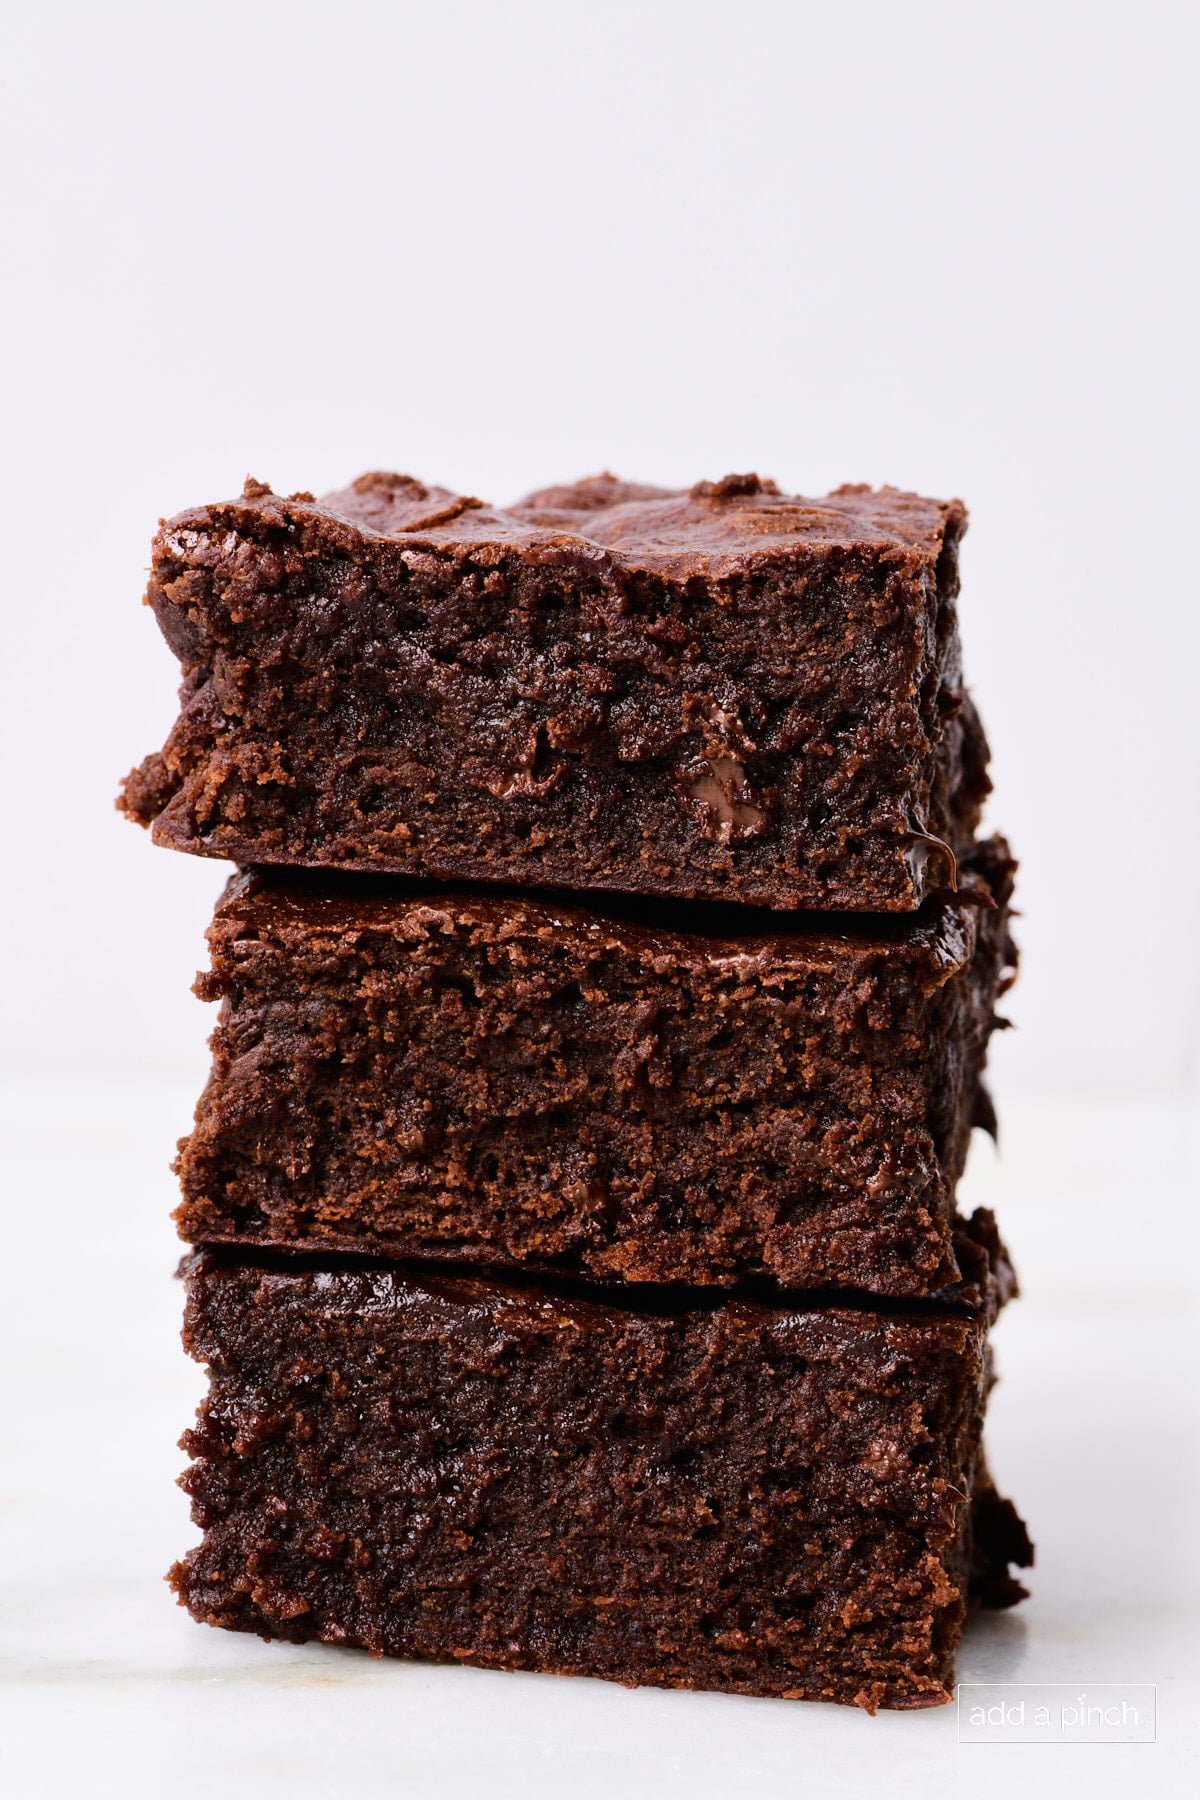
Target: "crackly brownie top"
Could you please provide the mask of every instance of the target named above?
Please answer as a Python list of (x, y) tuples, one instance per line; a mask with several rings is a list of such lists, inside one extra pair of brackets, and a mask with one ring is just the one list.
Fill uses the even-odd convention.
[(436, 1296), (461, 1306), (505, 1306), (512, 1319), (542, 1325), (552, 1316), (583, 1329), (612, 1330), (614, 1319), (671, 1318), (709, 1314), (723, 1315), (745, 1326), (804, 1320), (837, 1321), (869, 1335), (899, 1329), (936, 1343), (947, 1330), (973, 1320), (989, 1325), (1019, 1289), (1009, 1256), (990, 1211), (981, 1208), (955, 1226), (955, 1250), (963, 1272), (960, 1281), (927, 1296), (889, 1299), (841, 1290), (785, 1289), (770, 1281), (750, 1278), (731, 1291), (676, 1283), (621, 1283), (619, 1303), (614, 1305), (614, 1289), (586, 1278), (558, 1273), (529, 1273), (497, 1267), (479, 1271), (442, 1261), (240, 1245), (200, 1245), (184, 1254), (177, 1273), (202, 1277), (222, 1269), (259, 1270), (266, 1279), (311, 1281), (331, 1306), (382, 1313), (410, 1311), (416, 1295)]
[(455, 924), (503, 939), (519, 934), (548, 934), (586, 950), (614, 947), (627, 954), (681, 961), (696, 958), (708, 966), (725, 957), (750, 970), (757, 964), (769, 971), (794, 961), (830, 965), (877, 951), (907, 965), (914, 979), (922, 966), (931, 989), (965, 966), (975, 950), (978, 911), (1006, 906), (1012, 895), (1016, 865), (1006, 840), (997, 835), (976, 844), (960, 868), (957, 892), (929, 899), (914, 915), (862, 915), (803, 912), (782, 915), (754, 907), (693, 900), (683, 910), (674, 903), (593, 893), (584, 907), (577, 896), (547, 892), (532, 894), (499, 886), (481, 891), (428, 881), (416, 883), (401, 877), (289, 870), (240, 870), (226, 883), (209, 936), (234, 939), (242, 929), (354, 936), (358, 932), (400, 933), (414, 920), (434, 932), (451, 930)]
[(587, 908), (567, 896), (527, 895), (499, 889), (503, 897), (426, 883), (419, 886), (386, 878), (242, 870), (230, 879), (219, 903), (210, 936), (235, 937), (243, 930), (353, 937), (361, 931), (413, 937), (462, 929), (502, 941), (518, 934), (549, 935), (585, 955), (613, 949), (648, 961), (734, 963), (751, 979), (756, 971), (769, 977), (797, 965), (828, 967), (881, 953), (904, 965), (909, 979), (932, 991), (968, 963), (975, 947), (977, 909), (995, 904), (985, 882), (967, 870), (957, 897), (930, 902), (915, 915), (772, 915), (761, 910), (694, 902), (682, 919), (677, 908), (621, 903), (599, 894)]
[(303, 517), (343, 550), (349, 538), (383, 538), (485, 560), (511, 552), (538, 560), (576, 560), (650, 572), (667, 579), (730, 575), (755, 567), (818, 559), (829, 551), (856, 552), (918, 569), (935, 565), (944, 545), (965, 530), (966, 512), (960, 501), (936, 501), (890, 487), (843, 486), (819, 501), (781, 493), (773, 482), (754, 475), (730, 475), (679, 491), (624, 482), (607, 473), (571, 485), (546, 488), (503, 510), (396, 473), (374, 472), (319, 500), (306, 493), (280, 498), (260, 482), (248, 481), (241, 501), (180, 514), (165, 527), (167, 548), (184, 549), (188, 531), (209, 527), (217, 516), (234, 529), (246, 508), (284, 525)]

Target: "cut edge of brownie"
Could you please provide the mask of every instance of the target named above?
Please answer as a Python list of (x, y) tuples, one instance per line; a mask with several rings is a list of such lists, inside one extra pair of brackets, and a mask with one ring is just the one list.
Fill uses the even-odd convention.
[[(805, 1311), (730, 1301), (697, 1314), (639, 1313), (511, 1284), (401, 1270), (269, 1266), (203, 1251), (190, 1261), (186, 1347), (211, 1368), (212, 1390), (184, 1444), (195, 1460), (183, 1481), (206, 1537), (167, 1576), (197, 1620), (297, 1642), (312, 1639), (427, 1660), (594, 1675), (627, 1682), (910, 1708), (947, 1701), (960, 1626), (971, 1605), (1011, 1605), (1023, 1591), (1007, 1570), (1033, 1558), (1023, 1525), (994, 1489), (979, 1447), (983, 1407), (991, 1380), (985, 1321), (927, 1310), (887, 1315), (822, 1305)], [(553, 1421), (554, 1457), (544, 1462), (544, 1421)], [(543, 1534), (539, 1521), (547, 1506), (561, 1523)]]
[[(910, 911), (946, 880), (975, 834), (988, 783), (986, 738), (962, 681), (957, 632), (957, 547), (966, 509), (886, 489), (843, 488), (819, 503), (786, 496), (756, 477), (732, 478), (676, 493), (588, 481), (500, 512), (398, 476), (371, 475), (323, 503), (249, 484), (242, 501), (193, 509), (162, 526), (148, 598), (184, 670), (183, 711), (165, 746), (129, 775), (119, 806), (167, 846), (245, 863), (408, 872), (435, 878), (738, 899), (781, 908)], [(572, 582), (583, 591), (614, 583), (614, 620), (663, 606), (668, 639), (707, 581), (742, 596), (788, 567), (800, 543), (861, 583), (883, 571), (874, 636), (896, 629), (893, 583), (927, 589), (922, 648), (871, 726), (878, 686), (791, 719), (784, 684), (774, 700), (734, 680), (732, 651), (696, 679), (655, 671), (645, 695), (612, 693), (610, 669), (593, 695), (575, 670), (549, 712), (532, 702), (542, 623), (519, 653), (534, 660), (509, 693), (493, 670), (490, 724), (476, 742), (416, 744), (431, 717), (428, 704), (408, 721), (404, 741), (356, 735), (356, 751), (336, 747), (337, 688), (324, 661), (307, 673), (305, 743), (274, 725), (235, 723), (302, 680), (307, 629), (282, 619), (325, 556), (331, 588), (316, 614), (369, 583), (354, 560), (390, 559), (397, 591), (380, 616), (426, 618), (407, 590), (415, 580), (466, 581), (475, 601), (516, 575), (540, 597), (520, 600), (521, 618), (550, 617)], [(818, 799), (790, 798), (775, 820), (781, 779), (802, 744)], [(416, 659), (445, 705), (438, 665), (463, 648), (465, 624), (453, 608), (454, 644), (425, 646)], [(378, 718), (415, 693), (413, 673), (370, 677), (389, 697)], [(817, 795), (828, 754), (855, 774), (847, 793)], [(207, 609), (224, 582), (235, 584), (228, 625), (214, 637)], [(634, 634), (651, 663), (673, 666), (648, 623)], [(660, 686), (665, 679), (683, 715), (668, 726)], [(250, 655), (248, 631), (274, 632), (273, 646)], [(628, 811), (643, 833), (613, 832), (613, 815)], [(366, 631), (358, 604), (347, 608), (344, 632)], [(870, 757), (881, 757), (890, 773), (863, 780)], [(350, 668), (365, 660), (342, 647), (334, 660)], [(435, 769), (458, 769), (445, 793)], [(636, 666), (626, 646), (613, 668)]]
[[(952, 1200), (972, 1125), (990, 1117), (982, 1076), (996, 998), (1009, 984), (1015, 955), (1006, 923), (1013, 862), (999, 839), (972, 852), (957, 899), (907, 920), (809, 920), (805, 929), (728, 909), (681, 909), (692, 931), (661, 905), (581, 908), (577, 895), (555, 901), (348, 881), (335, 888), (245, 874), (231, 881), (209, 933), (214, 965), (196, 991), (223, 1002), (211, 1075), (177, 1162), (184, 1197), (175, 1219), (184, 1240), (504, 1264), (612, 1281), (732, 1282), (759, 1274), (785, 1287), (822, 1286), (901, 1294), (931, 1293), (955, 1278)], [(755, 1044), (757, 1063), (738, 1055), (720, 1041)]]
[(954, 1216), (955, 1278), (937, 1290), (919, 1295), (881, 1295), (855, 1288), (787, 1287), (765, 1278), (745, 1277), (729, 1287), (683, 1281), (614, 1283), (556, 1270), (517, 1267), (512, 1264), (334, 1249), (326, 1245), (259, 1245), (217, 1240), (187, 1247), (175, 1272), (184, 1283), (222, 1269), (254, 1269), (284, 1276), (318, 1272), (394, 1275), (447, 1293), (489, 1290), (518, 1299), (541, 1293), (551, 1302), (662, 1317), (714, 1313), (725, 1307), (743, 1305), (765, 1311), (818, 1312), (832, 1309), (898, 1319), (959, 1318), (993, 1324), (1005, 1306), (1021, 1293), (1016, 1271), (991, 1209), (977, 1208), (970, 1214)]

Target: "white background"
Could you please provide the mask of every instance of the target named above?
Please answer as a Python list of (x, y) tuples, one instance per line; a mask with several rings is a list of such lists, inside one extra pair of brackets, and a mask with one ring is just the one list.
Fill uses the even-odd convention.
[(9, 256), (5, 456), (5, 838), (19, 865), (3, 892), (18, 1027), (2, 1047), (18, 1067), (196, 1068), (202, 1018), (186, 993), (219, 870), (157, 853), (110, 810), (118, 777), (161, 741), (174, 712), (175, 665), (138, 602), (157, 516), (239, 491), (244, 475), (320, 492), (382, 465), (497, 500), (601, 468), (668, 484), (753, 467), (802, 492), (862, 479), (966, 497), (974, 516), (963, 559), (965, 660), (995, 746), (993, 813), (1023, 859), (1025, 973), (1003, 1066), (1013, 1079), (1182, 1082), (1195, 1062), (1200, 991), (1200, 597), (1194, 546), (1197, 462), (1195, 8), (1060, 0), (898, 5), (526, 4), (113, 4), (8, 8), (2, 123)]
[[(0, 1316), (18, 1396), (2, 1424), (17, 1602), (1, 1669), (26, 1684), (0, 1749), (20, 1793), (183, 1793), (211, 1776), (226, 1793), (470, 1792), (635, 1791), (723, 1791), (750, 1766), (762, 1792), (948, 1791), (1012, 1778), (1014, 1750), (953, 1753), (952, 1724), (656, 1698), (527, 1681), (312, 1662), (200, 1632), (170, 1608), (157, 1575), (190, 1531), (169, 1480), (195, 1383), (173, 1349), (168, 1157), (205, 1068), (205, 1012), (187, 993), (222, 868), (156, 850), (111, 809), (119, 776), (161, 741), (174, 713), (175, 666), (139, 600), (157, 516), (237, 492), (245, 475), (318, 492), (386, 466), (497, 500), (601, 468), (667, 484), (751, 468), (815, 495), (844, 480), (890, 481), (970, 503), (962, 612), (967, 668), (995, 748), (992, 814), (1021, 855), (1023, 974), (995, 1063), (1007, 1158), (975, 1149), (970, 1193), (996, 1200), (1025, 1276), (1026, 1300), (1001, 1327), (1000, 1470), (1031, 1516), (1043, 1563), (1017, 1636), (975, 1640), (976, 1676), (1181, 1682), (1197, 1564), (1182, 1494), (1193, 1493), (1195, 1172), (1185, 1159), (1200, 1040), (1200, 597), (1197, 592), (1196, 9), (1155, 0), (908, 0), (908, 4), (594, 4), (170, 3), (7, 7), (0, 50), (3, 306), (3, 984), (13, 1213)], [(1176, 1791), (1189, 1745), (1177, 1693), (1166, 1751), (1098, 1752), (1091, 1792)], [(1020, 1779), (1063, 1781), (1080, 1752), (1034, 1750)]]

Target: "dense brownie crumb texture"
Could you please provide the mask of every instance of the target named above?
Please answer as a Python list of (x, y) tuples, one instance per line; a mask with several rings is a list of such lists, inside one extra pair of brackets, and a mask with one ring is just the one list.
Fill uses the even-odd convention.
[(948, 1699), (961, 1626), (974, 1605), (1012, 1605), (1033, 1551), (1018, 1515), (992, 1484), (982, 1450), (992, 1324), (1017, 1282), (990, 1212), (961, 1216), (955, 1198), (973, 1126), (993, 1127), (984, 1064), (1017, 959), (1009, 929), (1014, 863), (1004, 839), (978, 837), (989, 752), (962, 677), (956, 610), (962, 505), (855, 486), (809, 501), (748, 475), (671, 491), (598, 477), (499, 508), (378, 473), (320, 501), (249, 482), (240, 500), (184, 512), (159, 530), (147, 598), (183, 671), (181, 712), (164, 748), (127, 777), (121, 806), (162, 844), (238, 864), (217, 907), (197, 993), (218, 1005), (211, 1075), (179, 1153), (188, 1351), (210, 1369), (184, 1480), (203, 1539), (169, 1574), (196, 1619), (281, 1639), (359, 1646), (376, 1653), (750, 1694), (913, 1709)]
[(803, 928), (729, 907), (714, 916), (672, 906), (668, 923), (644, 907), (615, 911), (506, 894), (305, 882), (263, 874), (233, 879), (208, 934), (214, 964), (198, 991), (222, 1002), (211, 1077), (178, 1163), (184, 1198), (176, 1219), (186, 1240), (353, 1250), (523, 1266), (618, 1280), (709, 1283), (766, 1275), (786, 1287), (854, 1288), (894, 1296), (929, 1294), (956, 1281), (954, 1193), (972, 1126), (992, 1117), (982, 1077), (987, 1043), (1015, 959), (1006, 916), (1013, 869), (1005, 844), (993, 839), (965, 862), (958, 896), (888, 926), (809, 920)]
[(320, 501), (248, 483), (241, 500), (197, 508), (164, 523), (155, 544), (148, 599), (183, 670), (182, 710), (166, 744), (126, 780), (123, 807), (166, 845), (245, 863), (388, 871), (434, 878), (732, 900), (775, 907), (904, 912), (954, 882), (956, 859), (970, 848), (988, 785), (986, 742), (963, 683), (955, 607), (964, 507), (894, 490), (845, 487), (817, 502), (785, 495), (757, 476), (729, 477), (678, 493), (601, 477), (539, 493), (503, 511), (394, 474), (373, 474)]
[(297, 1641), (316, 1639), (399, 1655), (604, 1676), (630, 1682), (901, 1707), (924, 1707), (947, 1699), (960, 1623), (975, 1600), (1008, 1605), (1022, 1593), (1007, 1571), (1030, 1557), (1022, 1525), (988, 1481), (979, 1436), (989, 1377), (985, 1321), (930, 1312), (888, 1316), (847, 1307), (600, 1305), (548, 1289), (385, 1267), (275, 1267), (208, 1251), (190, 1267), (186, 1344), (212, 1371), (212, 1390), (186, 1443), (195, 1460), (186, 1481), (205, 1540), (171, 1572), (181, 1598), (199, 1620)]

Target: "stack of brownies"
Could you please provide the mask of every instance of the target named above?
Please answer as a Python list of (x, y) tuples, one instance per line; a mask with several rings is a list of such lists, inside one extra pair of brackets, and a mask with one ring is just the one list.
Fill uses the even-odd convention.
[(189, 1350), (211, 1370), (185, 1481), (204, 1538), (170, 1576), (196, 1618), (274, 1637), (365, 1646), (375, 1652), (762, 1694), (913, 1708), (946, 1699), (965, 1612), (1021, 1596), (1008, 1566), (1031, 1560), (1024, 1527), (990, 1484), (981, 1447), (991, 1321), (1015, 1284), (990, 1215), (958, 1216), (954, 1200), (972, 1126), (991, 1121), (982, 1075), (995, 1001), (1013, 977), (1007, 845), (974, 837), (987, 783), (985, 738), (962, 683), (955, 603), (962, 506), (851, 487), (812, 503), (745, 476), (672, 492), (599, 478), (537, 494), (504, 512), (397, 475), (374, 474), (321, 501), (248, 483), (241, 500), (182, 513), (159, 532), (148, 599), (183, 669), (182, 712), (165, 747), (127, 778), (122, 806), (163, 844), (240, 864), (217, 908), (201, 995), (221, 1002), (212, 1074), (180, 1156)]

